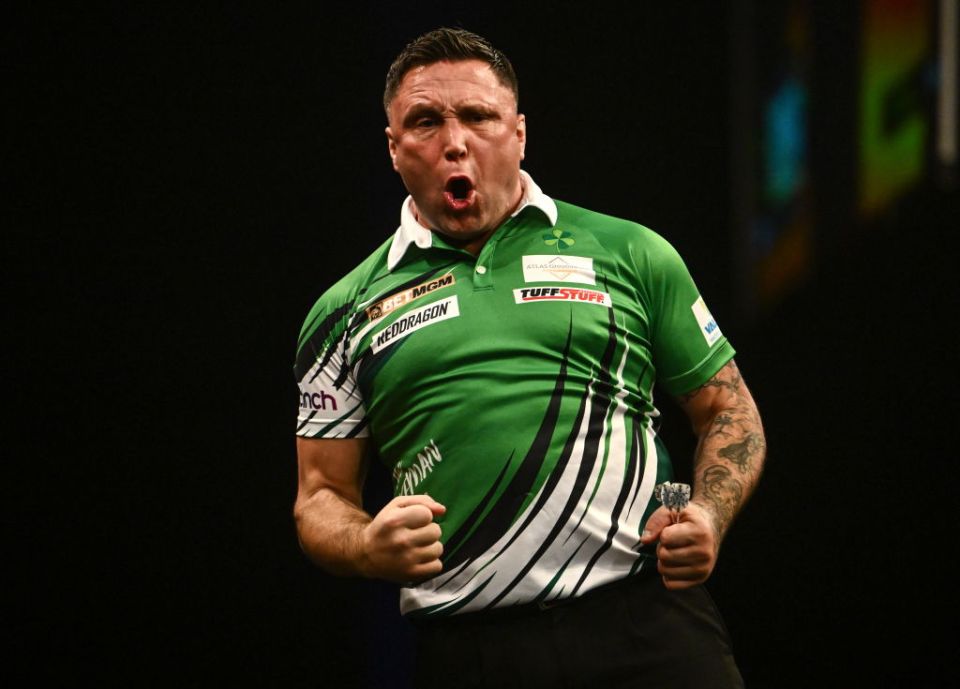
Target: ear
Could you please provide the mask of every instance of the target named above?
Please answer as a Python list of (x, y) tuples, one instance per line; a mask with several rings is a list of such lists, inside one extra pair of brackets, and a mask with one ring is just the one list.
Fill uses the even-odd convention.
[(388, 142), (388, 151), (392, 162), (392, 166), (394, 170), (399, 172), (397, 165), (397, 156), (396, 151), (397, 147), (397, 143), (390, 127), (389, 126), (385, 128), (385, 132)]
[(517, 128), (516, 132), (520, 148), (520, 159), (523, 160), (525, 155), (526, 135), (526, 126), (525, 115), (521, 114), (518, 114), (517, 119)]

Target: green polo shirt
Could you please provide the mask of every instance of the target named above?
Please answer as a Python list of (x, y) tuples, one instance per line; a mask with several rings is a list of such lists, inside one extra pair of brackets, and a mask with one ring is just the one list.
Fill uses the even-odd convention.
[(398, 232), (318, 300), (301, 331), (295, 368), (301, 391), (297, 435), (315, 438), (369, 437), (393, 476), (395, 494), (429, 494), (448, 508), (437, 520), (442, 529), (444, 571), (426, 583), (402, 589), (401, 612), (412, 615), (443, 615), (574, 596), (656, 564), (652, 554), (639, 549), (639, 532), (656, 503), (652, 496), (655, 484), (672, 478), (670, 460), (654, 431), (653, 383), (676, 395), (701, 386), (735, 355), (714, 321), (679, 255), (662, 237), (642, 226), (550, 199), (523, 173), (525, 195), (520, 209), (491, 236), (477, 257), (447, 244), (441, 236), (418, 225), (405, 201)]

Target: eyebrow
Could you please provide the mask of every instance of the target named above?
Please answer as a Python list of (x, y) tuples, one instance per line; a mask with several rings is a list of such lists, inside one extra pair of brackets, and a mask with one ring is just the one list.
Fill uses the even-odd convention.
[[(444, 117), (441, 109), (432, 103), (424, 101), (413, 104), (401, 120), (403, 126), (410, 126), (419, 118), (426, 116)], [(499, 117), (500, 111), (496, 106), (483, 101), (471, 101), (461, 104), (455, 108), (455, 113), (459, 116), (480, 113), (486, 115)]]
[(440, 114), (439, 110), (436, 106), (426, 103), (417, 103), (412, 106), (404, 115), (402, 119), (403, 126), (408, 126), (414, 123), (414, 121), (424, 116), (432, 115), (436, 116)]

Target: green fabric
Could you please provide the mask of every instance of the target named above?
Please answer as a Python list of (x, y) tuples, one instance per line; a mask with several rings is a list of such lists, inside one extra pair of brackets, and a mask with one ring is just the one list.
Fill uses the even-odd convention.
[[(528, 207), (497, 230), (477, 257), (451, 247), (437, 235), (427, 250), (411, 245), (393, 272), (386, 268), (389, 240), (319, 299), (301, 331), (295, 370), (302, 389), (298, 434), (307, 437), (369, 436), (395, 480), (395, 493), (428, 493), (448, 508), (442, 518), (445, 564), (455, 581), (437, 580), (405, 592), (404, 612), (467, 610), (543, 598), (552, 587), (566, 596), (631, 572), (639, 556), (635, 541), (647, 514), (655, 508), (651, 484), (671, 478), (670, 460), (655, 442), (652, 390), (656, 380), (671, 394), (682, 394), (703, 384), (734, 356), (734, 350), (705, 313), (698, 319), (692, 307), (700, 296), (681, 258), (665, 239), (642, 226), (556, 201), (559, 214), (555, 227), (537, 207)], [(518, 547), (527, 536), (545, 537), (543, 557), (529, 566)], [(549, 523), (543, 510), (557, 511)]]

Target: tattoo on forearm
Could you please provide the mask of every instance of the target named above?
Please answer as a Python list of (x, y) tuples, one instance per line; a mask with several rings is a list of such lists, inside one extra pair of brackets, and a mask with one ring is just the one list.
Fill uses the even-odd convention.
[[(725, 407), (711, 419), (707, 427), (699, 431), (700, 437), (695, 459), (695, 479), (694, 500), (698, 499), (716, 515), (715, 528), (721, 538), (759, 479), (765, 453), (765, 441), (761, 422), (752, 397), (743, 382), (735, 363), (731, 361), (704, 385), (685, 396), (680, 402), (689, 402), (709, 388), (713, 388)], [(719, 399), (713, 396), (707, 400)]]
[(720, 413), (713, 421), (709, 433), (710, 436), (719, 435), (723, 436), (731, 434), (727, 427), (733, 426), (735, 422), (734, 416), (730, 413)]
[(716, 530), (719, 536), (723, 534), (739, 508), (743, 498), (744, 489), (740, 482), (733, 478), (729, 469), (721, 465), (710, 465), (700, 474), (700, 496), (707, 499), (712, 505), (717, 516)]
[(719, 448), (717, 452), (718, 456), (728, 460), (738, 467), (740, 473), (745, 473), (749, 471), (757, 454), (763, 448), (763, 442), (756, 433), (750, 433), (741, 442), (734, 442), (724, 447)]

